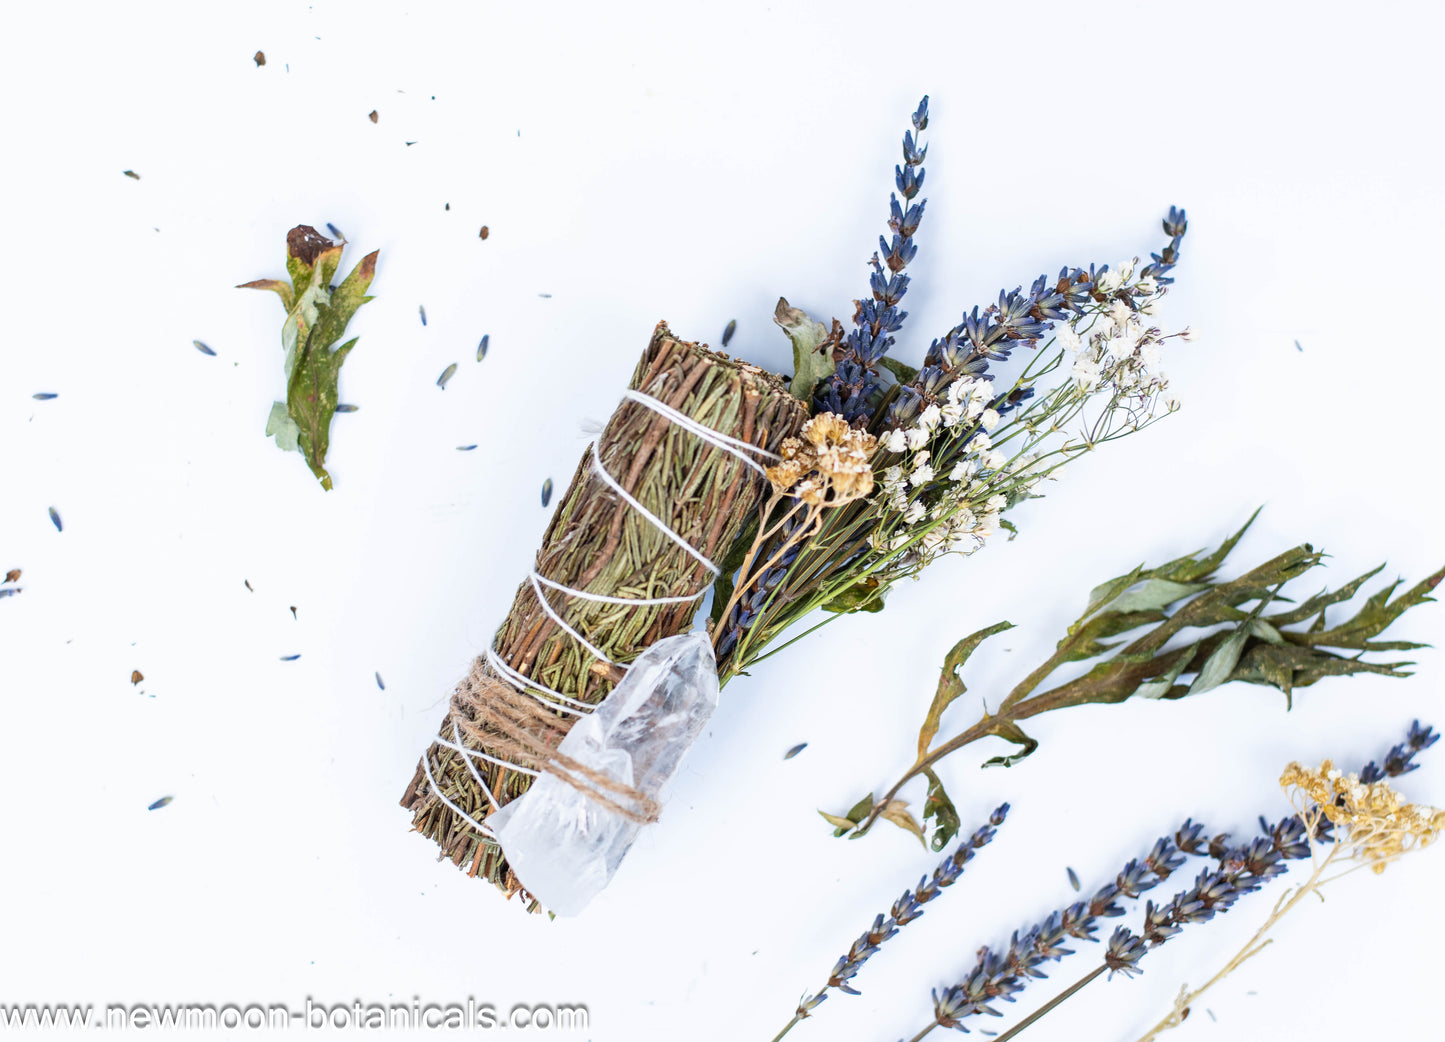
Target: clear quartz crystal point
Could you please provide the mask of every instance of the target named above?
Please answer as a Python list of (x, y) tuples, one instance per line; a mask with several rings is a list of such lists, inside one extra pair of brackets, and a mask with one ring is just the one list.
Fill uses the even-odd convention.
[[(561, 753), (657, 800), (709, 719), (718, 703), (719, 686), (711, 643), (703, 631), (695, 631), (658, 640), (639, 655), (622, 680), (591, 713), (578, 719), (558, 747)], [(609, 809), (565, 781), (545, 770), (522, 796), (501, 808), (487, 819), (518, 879), (530, 894), (557, 915), (576, 916), (608, 884), (642, 827)]]

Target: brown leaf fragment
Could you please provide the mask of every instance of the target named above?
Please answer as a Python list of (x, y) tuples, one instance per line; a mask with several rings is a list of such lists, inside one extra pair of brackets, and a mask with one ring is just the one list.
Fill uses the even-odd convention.
[(132, 170), (127, 170), (123, 171), (124, 176), (125, 176), (135, 180), (140, 180), (140, 175)]
[(489, 239), (489, 226), (483, 225), (480, 230), (479, 234), (479, 238), (483, 240)]
[(21, 577), (22, 573), (21, 569), (16, 568), (7, 572), (4, 581), (10, 583), (18, 582)]
[(265, 66), (266, 62), (266, 59), (263, 51), (259, 50), (254, 54), (254, 61), (257, 67)]
[(379, 117), (377, 110), (372, 110), (368, 116), (369, 120), (374, 124), (378, 123)]
[(144, 680), (144, 675), (138, 670), (133, 670), (131, 676), (131, 682), (134, 686)]

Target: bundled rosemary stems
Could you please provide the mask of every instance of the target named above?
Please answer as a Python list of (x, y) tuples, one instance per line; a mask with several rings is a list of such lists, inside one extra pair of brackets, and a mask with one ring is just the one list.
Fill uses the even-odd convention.
[[(592, 707), (602, 700), (621, 676), (592, 651), (624, 664), (654, 642), (688, 629), (712, 577), (707, 562), (721, 558), (756, 509), (765, 483), (744, 461), (688, 429), (684, 421), (775, 453), (804, 420), (807, 411), (772, 375), (695, 343), (679, 341), (660, 323), (636, 369), (630, 387), (652, 401), (625, 398), (581, 463), (544, 537), (532, 578), (522, 584), (489, 654), (478, 659), (459, 695), (490, 680), (529, 690), (529, 681), (553, 693), (547, 723), (531, 722), (529, 731), (554, 747), (576, 718), (570, 706)], [(435, 743), (427, 751), (401, 802), (412, 812), (414, 827), (439, 845), (443, 855), (472, 874), (484, 876), (509, 895), (523, 889), (495, 842), (476, 827), (494, 809), (526, 792), (534, 774), (508, 754), (516, 740), (502, 720), (481, 719), (468, 701), (455, 699)], [(666, 524), (690, 549), (672, 541), (638, 506)], [(678, 413), (682, 421), (662, 413), (653, 402)], [(491, 757), (467, 756), (458, 744)], [(568, 629), (584, 636), (593, 647), (584, 646)], [(584, 596), (558, 592), (558, 586), (582, 592)], [(612, 476), (623, 491), (614, 488), (600, 471)]]

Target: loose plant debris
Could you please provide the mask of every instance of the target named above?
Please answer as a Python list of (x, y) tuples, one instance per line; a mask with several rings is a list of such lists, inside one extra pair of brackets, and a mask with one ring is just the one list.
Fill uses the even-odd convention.
[(327, 222), (327, 229), (332, 239), (343, 242), (347, 241), (345, 236), (334, 224)]
[(63, 526), (61, 518), (56, 508), (52, 506), (48, 510), (49, 517), (57, 532), (63, 531)]
[(477, 349), (476, 358), (477, 362), (483, 361), (487, 354), (489, 347), (489, 335), (483, 335), (480, 341)]
[(337, 404), (340, 368), (357, 342), (356, 337), (336, 347), (356, 311), (372, 298), (365, 294), (374, 276), (379, 251), (368, 253), (336, 288), (331, 281), (339, 267), (344, 244), (328, 240), (308, 225), (294, 227), (287, 235), (287, 269), (291, 283), (273, 279), (259, 279), (238, 286), (277, 292), (287, 313), (282, 332), (287, 400), (273, 403), (265, 431), (283, 451), (299, 451), (324, 489), (332, 489), (332, 479), (325, 467), (330, 426)]
[(297, 610), (295, 606), (290, 606), (289, 609), (293, 616), (293, 620), (297, 620)]
[(208, 356), (216, 357), (216, 352), (202, 341), (198, 340), (193, 340), (193, 346), (201, 353)]
[(1067, 872), (1068, 880), (1072, 889), (1076, 892), (1080, 891), (1081, 884), (1076, 872), (1072, 867), (1068, 867)]
[(480, 227), (479, 238), (485, 240), (489, 238), (489, 227), (485, 225)]
[(33, 399), (41, 401), (46, 401), (53, 400), (59, 396), (55, 393), (43, 392), (32, 394)]
[(257, 67), (263, 67), (266, 63), (266, 58), (264, 52), (259, 49), (255, 54), (253, 59)]
[(133, 686), (138, 684), (144, 680), (144, 675), (138, 670), (133, 670), (130, 679)]
[(784, 755), (783, 760), (789, 760), (801, 753), (806, 748), (808, 743), (804, 742), (791, 747)]
[(301, 656), (298, 652), (297, 654), (288, 655), (280, 657), (280, 661), (287, 662), (297, 661)]
[[(838, 835), (863, 836), (910, 780), (923, 776), (928, 782), (923, 821), (932, 824), (934, 849), (941, 849), (958, 831), (958, 814), (934, 768), (945, 757), (987, 737), (1001, 738), (1017, 747), (1015, 752), (990, 758), (982, 766), (1013, 766), (1034, 753), (1039, 745), (1019, 725), (1030, 717), (1079, 705), (1120, 703), (1132, 698), (1173, 700), (1202, 694), (1228, 682), (1237, 681), (1278, 689), (1291, 709), (1293, 693), (1328, 677), (1366, 673), (1401, 678), (1413, 662), (1366, 662), (1366, 653), (1415, 650), (1424, 645), (1406, 641), (1382, 641), (1374, 639), (1410, 608), (1436, 600), (1429, 595), (1445, 577), (1445, 567), (1391, 599), (1402, 580), (1391, 582), (1368, 598), (1352, 617), (1330, 624), (1327, 611), (1352, 599), (1364, 584), (1385, 568), (1383, 564), (1333, 591), (1325, 590), (1297, 604), (1281, 594), (1283, 587), (1321, 564), (1324, 554), (1303, 543), (1229, 582), (1212, 577), (1258, 515), (1258, 510), (1241, 528), (1205, 557), (1202, 550), (1151, 569), (1140, 566), (1093, 589), (1085, 609), (1052, 654), (971, 727), (935, 745), (944, 714), (967, 690), (958, 672), (983, 641), (1013, 625), (1004, 621), (962, 639), (946, 656), (937, 691), (920, 730), (916, 761), (877, 802), (870, 792), (844, 816), (826, 815)], [(1036, 692), (1046, 679), (1064, 665), (1096, 659), (1091, 671), (1054, 689)], [(1222, 626), (1230, 627), (1166, 649), (1180, 633)], [(1148, 628), (1128, 643), (1107, 639)], [(1272, 613), (1267, 610), (1275, 604), (1290, 606)], [(1288, 629), (1307, 622), (1307, 629)]]
[(553, 491), (553, 483), (550, 477), (544, 480), (541, 491), (541, 504), (543, 508), (548, 507)]
[(378, 123), (379, 118), (379, 114), (376, 110), (372, 110), (368, 115), (369, 120), (374, 124)]
[(724, 348), (728, 346), (736, 330), (737, 324), (736, 319), (731, 319), (727, 324), (722, 335), (721, 344)]
[(421, 323), (424, 327), (428, 324), (427, 323), (426, 311), (424, 306), (419, 305), (419, 312)]
[(147, 808), (150, 811), (158, 810), (167, 806), (174, 800), (173, 796), (168, 795), (160, 798), (151, 803)]
[(126, 170), (122, 173), (127, 177), (137, 181), (141, 179), (139, 174), (132, 170)]
[(379, 672), (374, 672), (374, 677), (377, 685), (380, 690), (385, 690), (385, 685)]
[(467, 452), (475, 450), (478, 446), (475, 444), (470, 444), (466, 445), (462, 445), (456, 446), (457, 451)]
[(436, 385), (441, 389), (445, 390), (447, 384), (455, 374), (458, 367), (456, 363), (449, 364), (436, 381)]
[(335, 411), (337, 413), (353, 413), (359, 410), (359, 405), (342, 403), (337, 405)]
[(249, 580), (243, 580), (244, 585), (250, 592), (254, 592), (254, 588), (252, 586), (249, 582)]

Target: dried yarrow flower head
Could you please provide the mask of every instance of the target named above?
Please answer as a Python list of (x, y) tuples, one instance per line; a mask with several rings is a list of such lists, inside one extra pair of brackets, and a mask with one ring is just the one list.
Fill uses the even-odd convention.
[(811, 418), (802, 429), (801, 438), (787, 438), (780, 444), (781, 462), (766, 471), (775, 493), (790, 495), (811, 506), (836, 506), (867, 496), (874, 488), (874, 478), (870, 458), (877, 446), (876, 438), (865, 431), (852, 428), (842, 416), (832, 413), (822, 413)]
[(1337, 842), (1343, 844), (1346, 857), (1371, 867), (1377, 874), (1404, 853), (1431, 844), (1445, 827), (1445, 811), (1409, 803), (1382, 778), (1364, 783), (1358, 774), (1341, 772), (1328, 758), (1317, 768), (1307, 768), (1296, 762), (1289, 764), (1279, 782), (1304, 818), (1321, 815), (1336, 827)]

